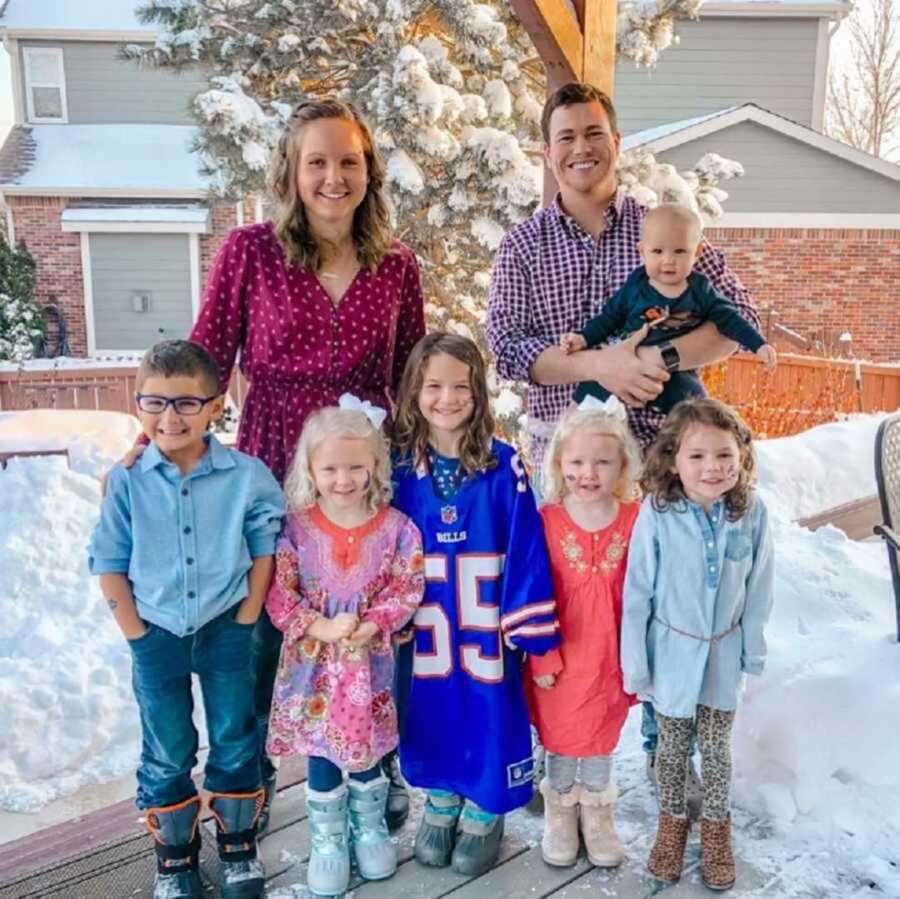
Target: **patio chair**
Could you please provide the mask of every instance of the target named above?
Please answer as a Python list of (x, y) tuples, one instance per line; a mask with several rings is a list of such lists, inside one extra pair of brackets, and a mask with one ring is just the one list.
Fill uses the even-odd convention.
[(883, 523), (874, 528), (875, 533), (881, 536), (886, 542), (892, 579), (897, 618), (897, 639), (900, 643), (900, 412), (886, 419), (881, 424), (876, 435), (875, 448), (875, 470)]

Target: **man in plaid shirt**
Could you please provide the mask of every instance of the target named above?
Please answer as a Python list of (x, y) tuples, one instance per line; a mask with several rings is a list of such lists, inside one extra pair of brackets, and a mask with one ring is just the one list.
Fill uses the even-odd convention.
[[(539, 470), (552, 428), (570, 402), (576, 382), (594, 379), (628, 405), (630, 429), (645, 451), (653, 441), (665, 415), (643, 406), (659, 394), (670, 370), (691, 370), (719, 360), (733, 353), (737, 345), (721, 335), (711, 321), (664, 346), (640, 347), (641, 333), (615, 345), (566, 356), (559, 347), (561, 334), (579, 330), (623, 284), (640, 262), (637, 246), (644, 208), (616, 188), (615, 165), (621, 143), (611, 99), (591, 85), (572, 83), (557, 90), (546, 102), (541, 120), (546, 161), (560, 188), (556, 199), (506, 235), (498, 250), (491, 285), (485, 334), (501, 377), (528, 382), (529, 451), (535, 470)], [(733, 302), (744, 318), (758, 329), (760, 324), (749, 293), (727, 266), (723, 254), (704, 241), (694, 269), (709, 278), (715, 290)]]

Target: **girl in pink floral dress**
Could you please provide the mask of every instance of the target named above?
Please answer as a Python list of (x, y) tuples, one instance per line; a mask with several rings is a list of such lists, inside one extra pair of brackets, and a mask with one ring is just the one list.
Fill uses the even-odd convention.
[(339, 408), (330, 407), (313, 414), (304, 427), (284, 489), (290, 510), (277, 546), (276, 573), (265, 604), (273, 623), (284, 635), (269, 724), (267, 751), (272, 756), (309, 755), (307, 805), (312, 843), (307, 886), (315, 895), (342, 895), (349, 882), (349, 851), (353, 852), (360, 875), (368, 880), (390, 877), (396, 869), (396, 850), (389, 838), (384, 816), (389, 784), (379, 765), (380, 758), (398, 745), (397, 716), (392, 693), (394, 663), (391, 636), (411, 619), (425, 591), (421, 535), (407, 516), (388, 505), (391, 493), (389, 451), (380, 428), (385, 412), (346, 394)]

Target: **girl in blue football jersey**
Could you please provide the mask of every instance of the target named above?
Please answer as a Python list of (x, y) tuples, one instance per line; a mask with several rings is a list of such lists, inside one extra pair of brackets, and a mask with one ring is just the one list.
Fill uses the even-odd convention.
[(541, 654), (558, 645), (558, 626), (542, 526), (524, 468), (514, 448), (494, 438), (494, 420), (490, 411), (484, 361), (475, 343), (461, 336), (433, 332), (420, 340), (409, 357), (401, 383), (395, 429), (394, 503), (423, 531), (427, 592), (416, 616), (413, 642), (400, 647), (398, 669), (412, 670), (408, 685), (398, 689), (401, 712), (401, 766), (407, 781), (428, 791), (424, 816), (416, 836), (415, 853), (421, 864), (452, 867), (458, 872), (475, 877), (493, 866), (499, 850), (505, 813), (525, 804), (531, 798), (533, 769), (529, 722), (521, 675), (523, 652)]

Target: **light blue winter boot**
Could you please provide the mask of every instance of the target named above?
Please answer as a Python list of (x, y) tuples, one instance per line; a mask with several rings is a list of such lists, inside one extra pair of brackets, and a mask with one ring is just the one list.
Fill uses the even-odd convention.
[(343, 894), (349, 885), (350, 867), (347, 834), (347, 806), (348, 794), (347, 787), (342, 784), (333, 790), (326, 792), (315, 791), (307, 788), (306, 805), (311, 842), (311, 848), (308, 868), (307, 883), (310, 892), (318, 896), (338, 896)]
[(397, 857), (396, 848), (390, 838), (385, 817), (385, 812), (390, 783), (383, 775), (365, 782), (349, 779), (349, 814), (351, 847), (360, 876), (367, 880), (380, 880), (392, 876), (397, 868)]

